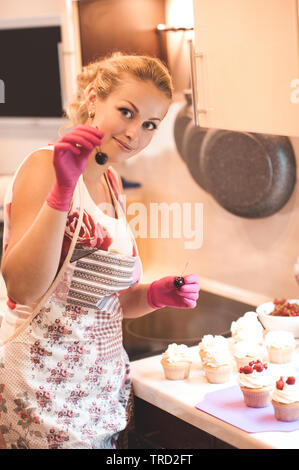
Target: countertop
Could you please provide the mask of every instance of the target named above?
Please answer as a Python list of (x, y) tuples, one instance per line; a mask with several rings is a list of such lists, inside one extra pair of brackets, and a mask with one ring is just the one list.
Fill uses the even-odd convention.
[[(198, 354), (198, 346), (190, 347), (194, 360), (192, 364), (189, 378), (182, 381), (176, 381), (166, 380), (160, 363), (161, 354), (131, 362), (131, 375), (136, 396), (194, 426), (237, 448), (244, 449), (299, 449), (299, 430), (290, 432), (275, 432), (249, 433), (195, 408), (195, 405), (204, 399), (206, 393), (232, 386), (237, 384), (237, 368), (232, 376), (231, 380), (225, 384), (209, 384), (205, 377)], [(276, 364), (268, 364), (277, 375), (295, 375), (299, 380), (299, 344), (297, 344), (295, 356), (292, 363), (280, 365)]]

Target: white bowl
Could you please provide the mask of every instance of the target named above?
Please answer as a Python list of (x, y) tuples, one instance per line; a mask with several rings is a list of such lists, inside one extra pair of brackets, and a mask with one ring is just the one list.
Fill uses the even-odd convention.
[[(295, 338), (299, 338), (299, 316), (295, 317), (273, 316), (269, 314), (274, 311), (275, 307), (273, 302), (268, 302), (258, 306), (256, 310), (259, 319), (264, 327), (268, 331), (274, 331), (281, 330), (291, 332), (293, 333)], [(294, 303), (299, 303), (299, 299), (291, 299), (287, 302)]]

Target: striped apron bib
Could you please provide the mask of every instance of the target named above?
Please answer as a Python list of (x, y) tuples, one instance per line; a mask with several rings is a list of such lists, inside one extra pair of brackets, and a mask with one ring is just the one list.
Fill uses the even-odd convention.
[[(39, 303), (36, 313), (28, 317), (20, 328), (1, 346), (0, 377), (0, 433), (2, 437), (0, 448), (13, 448), (71, 449), (80, 448), (114, 448), (120, 432), (125, 429), (128, 419), (127, 409), (131, 388), (128, 357), (122, 345), (122, 312), (118, 293), (136, 284), (136, 271), (140, 273), (140, 261), (138, 256), (127, 256), (117, 253), (101, 250), (90, 252), (73, 261), (81, 247), (73, 244), (61, 270), (54, 282), (47, 299)], [(82, 199), (82, 179), (79, 179), (80, 204), (84, 206)], [(77, 235), (82, 219), (82, 207), (77, 224)], [(135, 240), (131, 238), (136, 249)]]

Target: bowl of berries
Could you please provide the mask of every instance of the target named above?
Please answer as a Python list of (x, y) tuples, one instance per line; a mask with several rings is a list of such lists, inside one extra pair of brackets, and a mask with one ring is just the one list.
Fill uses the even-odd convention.
[(258, 306), (256, 310), (259, 319), (262, 324), (267, 331), (287, 331), (293, 333), (295, 338), (299, 338), (299, 299), (284, 299), (280, 300), (276, 299), (272, 302), (264, 303)]

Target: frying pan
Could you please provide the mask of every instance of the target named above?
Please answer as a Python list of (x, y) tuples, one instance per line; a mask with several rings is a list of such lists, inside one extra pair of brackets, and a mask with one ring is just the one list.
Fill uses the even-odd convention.
[(174, 124), (174, 137), (177, 149), (181, 157), (183, 157), (182, 148), (182, 144), (184, 135), (186, 128), (188, 125), (192, 120), (192, 116), (190, 108), (186, 105), (181, 108), (176, 117)]
[(230, 212), (241, 217), (250, 218), (261, 218), (269, 216), (280, 210), (289, 199), (294, 189), (296, 178), (296, 162), (293, 149), (288, 137), (282, 136), (213, 129), (206, 130), (190, 123), (185, 130), (182, 145), (182, 154), (192, 176), (201, 187), (212, 195), (221, 206)]

